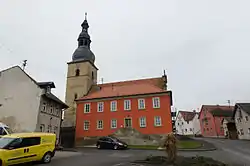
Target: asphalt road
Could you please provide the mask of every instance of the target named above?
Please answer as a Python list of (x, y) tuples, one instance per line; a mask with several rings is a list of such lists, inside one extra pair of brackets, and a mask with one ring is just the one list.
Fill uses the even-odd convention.
[[(127, 163), (134, 160), (143, 159), (147, 156), (151, 155), (165, 155), (164, 151), (148, 150), (122, 150), (118, 151), (112, 150), (100, 150), (88, 148), (85, 148), (76, 153), (74, 152), (61, 152), (57, 154), (57, 155), (48, 166), (67, 166), (71, 164), (73, 166), (81, 166), (85, 165), (90, 166), (120, 166), (124, 165), (129, 166)], [(236, 166), (250, 166), (250, 141), (229, 140), (217, 139), (203, 139), (213, 144), (219, 149), (215, 151), (199, 152), (179, 152), (178, 155), (189, 156), (195, 156), (197, 155), (211, 157), (217, 160), (219, 160), (231, 165)]]

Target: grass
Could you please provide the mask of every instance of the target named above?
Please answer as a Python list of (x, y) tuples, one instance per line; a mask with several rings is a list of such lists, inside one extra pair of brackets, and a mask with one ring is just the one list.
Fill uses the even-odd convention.
[(190, 140), (186, 141), (178, 141), (177, 144), (177, 148), (182, 149), (193, 149), (201, 147), (203, 145), (201, 143), (196, 141)]
[[(190, 140), (186, 141), (178, 141), (177, 144), (177, 148), (180, 149), (195, 149), (201, 147), (202, 145), (201, 143), (196, 141)], [(133, 149), (141, 149), (154, 150), (159, 148), (159, 146), (153, 145), (129, 145), (128, 148)]]

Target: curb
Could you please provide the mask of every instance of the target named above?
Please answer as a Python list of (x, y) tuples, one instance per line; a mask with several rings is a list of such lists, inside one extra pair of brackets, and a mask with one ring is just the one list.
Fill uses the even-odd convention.
[[(192, 152), (207, 151), (214, 151), (218, 149), (216, 148), (205, 148), (207, 149), (203, 148), (199, 148), (195, 149), (177, 149), (177, 151), (184, 151), (189, 152), (187, 151)], [(129, 148), (126, 150), (151, 150), (164, 151), (165, 149), (164, 148), (152, 149), (138, 148)], [(83, 148), (97, 148), (95, 147), (80, 147)]]

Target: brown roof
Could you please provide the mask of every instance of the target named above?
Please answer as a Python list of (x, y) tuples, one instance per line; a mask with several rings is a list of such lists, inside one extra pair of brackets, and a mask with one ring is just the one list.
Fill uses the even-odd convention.
[(204, 110), (211, 112), (214, 116), (221, 116), (225, 114), (220, 112), (223, 111), (233, 111), (234, 107), (235, 106), (232, 106), (228, 107), (230, 106), (220, 105), (202, 105), (201, 110), (199, 114), (199, 118), (200, 118), (201, 112)]
[(196, 112), (183, 111), (179, 111), (179, 112), (182, 116), (185, 121), (190, 121), (194, 119), (192, 118), (194, 118), (196, 114), (199, 114)]
[(112, 97), (125, 96), (136, 95), (145, 94), (162, 93), (166, 93), (169, 91), (163, 90), (162, 77), (157, 77), (159, 78), (144, 79), (136, 80), (132, 80), (119, 82), (115, 82), (103, 84), (100, 84), (94, 87), (90, 90), (89, 94), (77, 100), (83, 100), (92, 99), (103, 98)]

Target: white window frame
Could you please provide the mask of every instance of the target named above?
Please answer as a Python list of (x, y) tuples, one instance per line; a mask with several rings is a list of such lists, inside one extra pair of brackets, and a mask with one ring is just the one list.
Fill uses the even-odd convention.
[[(91, 108), (91, 104), (89, 103), (85, 103), (84, 106), (84, 113), (90, 113), (91, 111), (90, 112)], [(87, 111), (87, 106), (89, 106), (89, 109)]]
[(140, 116), (139, 121), (140, 128), (146, 128), (147, 124), (146, 121), (146, 117), (141, 117)]
[(131, 100), (124, 100), (124, 110), (131, 110)]
[[(99, 130), (103, 129), (104, 124), (103, 123), (104, 123), (103, 120), (97, 120), (97, 124), (96, 128)], [(101, 124), (101, 127), (98, 125)], [(101, 123), (99, 123), (100, 121)]]
[(145, 109), (145, 99), (138, 99), (138, 109)]
[[(90, 126), (90, 121), (87, 121), (87, 120), (83, 122), (84, 124), (84, 129), (85, 131), (89, 130)], [(88, 126), (86, 126), (86, 123), (88, 123)]]
[(104, 102), (98, 102), (97, 105), (97, 112), (104, 112)]
[[(153, 108), (160, 108), (160, 97), (154, 97), (152, 98)], [(157, 102), (158, 100), (158, 104)]]
[[(162, 121), (160, 116), (155, 116), (154, 119), (154, 125), (158, 127), (158, 126), (162, 126)], [(159, 123), (158, 124), (158, 122), (159, 122)]]
[[(111, 119), (111, 129), (116, 129), (117, 127), (117, 119)], [(116, 123), (113, 123), (114, 122)], [(114, 126), (114, 124), (115, 124), (115, 125)]]
[(116, 101), (111, 101), (110, 104), (110, 111), (113, 112), (117, 111), (117, 101), (115, 100)]

